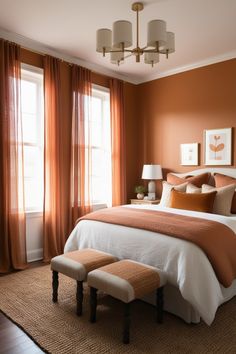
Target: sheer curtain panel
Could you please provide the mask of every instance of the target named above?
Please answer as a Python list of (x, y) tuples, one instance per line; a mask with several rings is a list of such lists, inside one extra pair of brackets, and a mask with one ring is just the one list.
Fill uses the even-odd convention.
[(61, 74), (60, 65), (62, 65), (60, 60), (49, 56), (45, 56), (44, 61), (44, 102), (45, 106), (44, 139), (44, 199), (43, 222), (44, 244), (44, 261), (48, 261), (53, 257), (63, 252), (65, 241), (69, 234), (69, 227), (68, 229), (70, 209), (66, 197), (69, 193), (69, 188), (66, 182), (69, 177), (68, 167), (66, 162), (65, 153), (66, 146), (68, 139), (67, 132), (64, 128), (67, 117), (62, 114), (62, 109), (61, 104), (63, 97), (61, 87)]
[(23, 269), (27, 266), (26, 255), (26, 234), (24, 204), (23, 153), (21, 112), (20, 107), (20, 47), (17, 45), (4, 40), (0, 38), (0, 272), (7, 272), (13, 269)]
[(123, 86), (123, 82), (119, 80), (115, 79), (110, 79), (110, 99), (111, 121), (111, 133), (112, 155), (112, 205), (115, 206), (120, 205), (126, 203), (126, 182), (125, 159), (125, 147), (124, 124), (124, 107)]
[(81, 216), (91, 211), (91, 204), (90, 200), (91, 192), (91, 180), (90, 180), (92, 164), (91, 163), (91, 139), (90, 135), (91, 127), (91, 98), (92, 92), (91, 71), (76, 65), (72, 65), (72, 102), (73, 107), (72, 112), (72, 147), (71, 170), (71, 194), (72, 216), (72, 225), (74, 225), (75, 221)]

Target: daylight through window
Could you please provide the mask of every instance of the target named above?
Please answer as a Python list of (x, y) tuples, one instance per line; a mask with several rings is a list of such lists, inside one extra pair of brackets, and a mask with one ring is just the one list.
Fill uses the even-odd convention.
[(23, 129), (24, 159), (24, 177), (25, 199), (25, 205), (26, 211), (42, 211), (43, 207), (43, 140), (44, 117), (43, 112), (43, 70), (35, 68), (29, 69), (29, 66), (22, 65), (21, 74), (21, 106)]

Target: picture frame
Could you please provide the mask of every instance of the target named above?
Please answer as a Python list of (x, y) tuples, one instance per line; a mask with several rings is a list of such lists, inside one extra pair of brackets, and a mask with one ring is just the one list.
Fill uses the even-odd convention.
[(204, 165), (232, 165), (232, 128), (223, 128), (221, 129), (212, 129), (204, 131), (204, 144), (205, 156), (205, 160)]
[(181, 161), (181, 165), (186, 166), (196, 166), (199, 164), (198, 153), (198, 143), (189, 143), (187, 144), (180, 144)]

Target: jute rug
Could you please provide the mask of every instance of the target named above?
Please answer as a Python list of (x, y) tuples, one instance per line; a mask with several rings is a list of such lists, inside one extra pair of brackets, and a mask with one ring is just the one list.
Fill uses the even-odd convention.
[(154, 322), (154, 310), (152, 306), (139, 301), (133, 304), (132, 311), (131, 344), (125, 345), (121, 342), (122, 320), (122, 308), (119, 302), (107, 296), (100, 296), (96, 324), (90, 324), (88, 320), (89, 315), (88, 306), (88, 290), (86, 290), (83, 317), (78, 318), (75, 313), (75, 283), (65, 276), (60, 276), (59, 300), (58, 304), (53, 304), (51, 300), (51, 272), (49, 266), (44, 266), (0, 277), (0, 309), (4, 313), (24, 330), (38, 344), (47, 352), (55, 354), (74, 353), (101, 353), (182, 353), (236, 353), (236, 298), (233, 299), (218, 310), (214, 323), (209, 327), (203, 323), (192, 325), (187, 324), (175, 316), (165, 313), (164, 322), (161, 326)]

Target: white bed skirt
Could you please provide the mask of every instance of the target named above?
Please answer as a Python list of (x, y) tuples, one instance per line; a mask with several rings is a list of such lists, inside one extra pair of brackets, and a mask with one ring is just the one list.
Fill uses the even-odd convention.
[[(194, 323), (196, 324), (200, 322), (200, 316), (197, 311), (195, 311), (191, 305), (184, 299), (183, 298), (178, 288), (170, 284), (167, 284), (164, 289), (164, 310), (179, 317), (185, 321), (187, 323)], [(155, 306), (156, 296), (155, 292), (141, 299)]]

